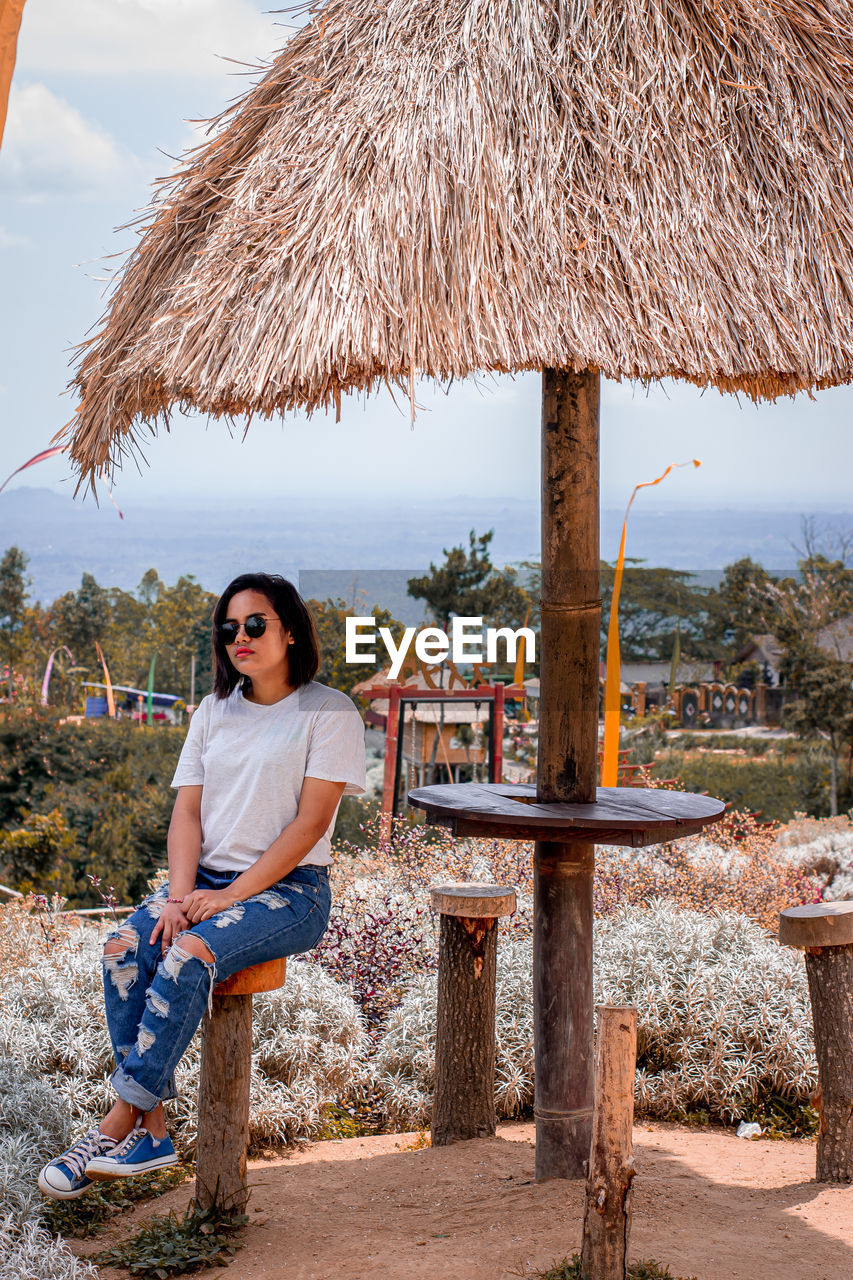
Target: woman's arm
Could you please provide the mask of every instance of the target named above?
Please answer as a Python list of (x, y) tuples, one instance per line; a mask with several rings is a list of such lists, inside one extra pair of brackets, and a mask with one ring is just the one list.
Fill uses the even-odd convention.
[(329, 827), (346, 783), (306, 777), (302, 785), (297, 815), (256, 862), (233, 881), (227, 888), (217, 891), (201, 889), (195, 890), (185, 898), (183, 909), (191, 923), (197, 923), (241, 901), (260, 893), (281, 879), (297, 866)]
[[(186, 786), (179, 787), (174, 806), (167, 839), (169, 874), (169, 898), (185, 898), (193, 891), (200, 856), (202, 839), (201, 814), (202, 785)], [(151, 936), (151, 944), (162, 932), (162, 946), (165, 951), (177, 935), (190, 925), (184, 904), (170, 903), (165, 904)]]

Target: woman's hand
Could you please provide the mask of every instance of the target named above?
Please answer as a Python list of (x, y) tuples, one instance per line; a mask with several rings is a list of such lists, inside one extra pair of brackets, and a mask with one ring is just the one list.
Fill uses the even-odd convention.
[(226, 910), (240, 900), (229, 887), (221, 890), (199, 889), (194, 890), (184, 898), (182, 909), (191, 924), (196, 924), (218, 913)]
[(166, 902), (163, 906), (160, 916), (152, 932), (150, 939), (150, 945), (154, 944), (158, 936), (162, 935), (161, 949), (164, 954), (178, 935), (189, 927), (189, 921), (183, 904), (171, 903)]

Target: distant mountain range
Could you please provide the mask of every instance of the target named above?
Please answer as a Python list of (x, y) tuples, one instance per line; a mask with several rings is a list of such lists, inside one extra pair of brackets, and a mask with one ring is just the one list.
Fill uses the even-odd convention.
[[(93, 574), (101, 585), (133, 589), (152, 566), (168, 584), (187, 573), (215, 592), (239, 572), (258, 567), (297, 578), (304, 594), (316, 598), (340, 596), (351, 602), (387, 607), (403, 621), (420, 622), (421, 607), (406, 596), (406, 578), (425, 572), (430, 562), (441, 562), (443, 548), (467, 543), (469, 530), (495, 530), (491, 559), (498, 565), (539, 557), (539, 512), (533, 501), (503, 497), (493, 501), (461, 497), (441, 502), (393, 500), (379, 494), (347, 505), (335, 500), (322, 509), (315, 501), (245, 504), (238, 498), (182, 505), (162, 500), (127, 507), (123, 520), (106, 500), (99, 508), (45, 488), (19, 487), (0, 494), (0, 553), (14, 543), (28, 553), (33, 597), (45, 603), (79, 585), (83, 571)], [(709, 573), (747, 554), (776, 572), (794, 566), (801, 532), (801, 515), (790, 511), (703, 510), (638, 506), (631, 511), (627, 554), (653, 564)], [(623, 511), (605, 510), (602, 515), (602, 555), (611, 559), (616, 556)]]

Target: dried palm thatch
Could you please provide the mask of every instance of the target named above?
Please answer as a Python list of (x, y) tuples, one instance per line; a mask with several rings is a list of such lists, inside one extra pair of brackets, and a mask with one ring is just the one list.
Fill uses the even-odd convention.
[(75, 382), (83, 398), (71, 434), (76, 465), (90, 476), (119, 459), (143, 424), (154, 428), (174, 404), (217, 415), (260, 414), (338, 404), (341, 393), (387, 380), (411, 391), (416, 377), (459, 378), (476, 371), (590, 367), (616, 378), (677, 377), (760, 398), (852, 380), (853, 371), (853, 186), (848, 139), (853, 139), (853, 8), (849, 0), (327, 0), (177, 175), (162, 182), (98, 333), (85, 347)]

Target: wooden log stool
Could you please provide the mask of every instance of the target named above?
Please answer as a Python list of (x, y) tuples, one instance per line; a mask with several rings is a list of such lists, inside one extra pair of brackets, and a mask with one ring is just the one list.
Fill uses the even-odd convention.
[(628, 1246), (631, 1223), (631, 1188), (635, 1173), (632, 1144), (638, 1012), (634, 1006), (601, 1005), (597, 1007), (597, 1025), (593, 1127), (585, 1197), (582, 1254), (582, 1269), (588, 1280), (625, 1280)]
[(204, 1018), (199, 1099), (195, 1202), (200, 1209), (206, 1209), (216, 1200), (227, 1212), (242, 1213), (248, 1197), (246, 1170), (248, 1143), (252, 1047), (252, 994), (278, 989), (285, 984), (286, 960), (282, 958), (244, 969), (214, 988), (211, 1015)]
[(804, 905), (784, 910), (780, 915), (779, 942), (804, 949), (812, 1011), (819, 1081), (816, 1105), (820, 1118), (817, 1146), (816, 1177), (818, 1181), (853, 1182), (853, 901), (836, 901)]
[(515, 912), (516, 893), (488, 883), (466, 882), (438, 886), (431, 890), (432, 909), (441, 915), (437, 1004), (435, 1089), (431, 1128), (432, 1144), (436, 1146), (473, 1138), (493, 1136), (496, 1130), (494, 1095), (495, 1057), (495, 1009), (497, 938), (496, 918)]

